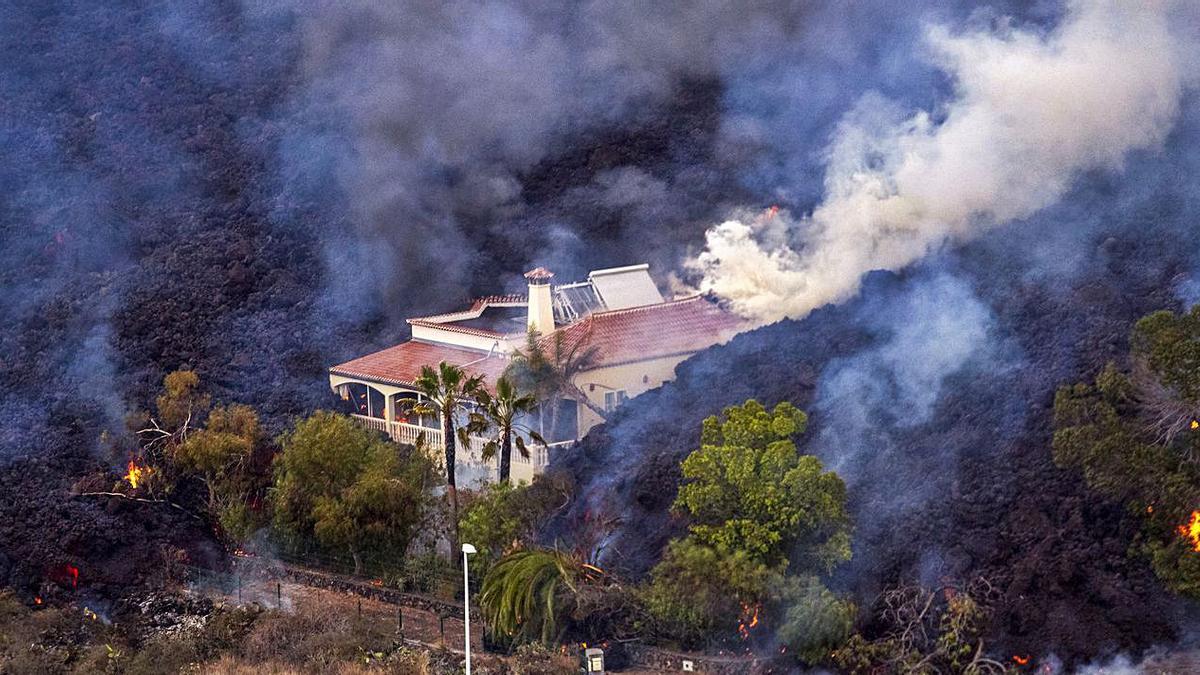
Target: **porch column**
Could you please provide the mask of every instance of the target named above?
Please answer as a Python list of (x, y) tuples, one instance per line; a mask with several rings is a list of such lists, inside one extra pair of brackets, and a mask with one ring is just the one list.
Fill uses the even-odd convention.
[(395, 422), (396, 420), (396, 415), (395, 394), (385, 395), (385, 420), (390, 423)]

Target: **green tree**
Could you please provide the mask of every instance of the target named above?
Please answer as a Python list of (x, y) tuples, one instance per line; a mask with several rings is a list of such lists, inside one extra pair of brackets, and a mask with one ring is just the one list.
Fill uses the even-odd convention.
[(768, 595), (768, 583), (778, 572), (757, 560), (745, 550), (718, 549), (700, 542), (695, 537), (686, 537), (669, 543), (662, 559), (652, 570), (650, 583), (642, 590), (642, 598), (651, 621), (650, 632), (662, 638), (676, 641), (686, 647), (702, 647), (711, 639), (718, 636), (732, 637), (741, 619)]
[(1097, 377), (1093, 385), (1081, 384), (1059, 388), (1055, 398), (1054, 462), (1062, 467), (1078, 470), (1089, 487), (1106, 497), (1124, 502), (1132, 516), (1140, 520), (1143, 526), (1130, 551), (1146, 554), (1157, 576), (1174, 591), (1193, 598), (1200, 598), (1200, 543), (1185, 531), (1194, 511), (1200, 510), (1200, 471), (1187, 450), (1197, 441), (1200, 431), (1188, 429), (1170, 444), (1161, 441), (1146, 418), (1139, 387), (1111, 363)]
[(437, 415), (441, 423), (447, 491), (451, 506), (454, 529), (453, 549), (457, 551), (459, 514), (456, 480), (456, 440), (466, 443), (465, 432), (462, 439), (457, 438), (458, 431), (456, 417), (483, 389), (482, 378), (478, 376), (468, 376), (463, 369), (443, 361), (439, 363), (436, 369), (430, 366), (423, 366), (414, 384), (426, 399), (413, 408), (415, 413)]
[(557, 640), (568, 609), (565, 605), (579, 571), (578, 563), (565, 553), (555, 550), (527, 550), (513, 553), (496, 563), (485, 577), (480, 593), (480, 603), (487, 626), (494, 636), (519, 642), (541, 641), (549, 643)]
[(772, 567), (786, 560), (797, 569), (825, 572), (850, 557), (850, 519), (846, 506), (845, 483), (833, 472), (825, 472), (818, 458), (799, 454), (792, 438), (805, 432), (807, 416), (789, 403), (780, 403), (770, 412), (754, 400), (726, 409), (724, 421), (711, 417), (704, 421), (701, 447), (689, 455), (682, 464), (684, 480), (674, 506), (692, 517), (691, 535), (708, 546), (730, 550), (745, 550), (752, 558)]
[(193, 370), (181, 369), (165, 375), (163, 383), (164, 391), (155, 399), (158, 412), (158, 421), (164, 430), (171, 431), (186, 430), (207, 411), (211, 402), (211, 397), (199, 389), (200, 378)]
[(434, 466), (420, 451), (403, 450), (343, 415), (320, 410), (309, 417), (299, 421), (279, 439), (282, 450), (276, 460), (274, 519), (277, 530), (294, 544), (313, 539), (328, 550), (348, 553), (354, 561), (355, 572), (361, 574), (364, 554), (403, 556), (429, 505), (429, 490), (434, 481)]
[(851, 633), (856, 610), (854, 605), (831, 592), (815, 576), (802, 575), (774, 579), (771, 585), (771, 603), (781, 620), (775, 636), (794, 655), (809, 663), (820, 662), (845, 642)]
[(262, 440), (257, 413), (251, 407), (243, 405), (216, 406), (209, 414), (204, 427), (194, 432), (174, 448), (174, 462), (179, 469), (198, 478), (204, 484), (207, 493), (206, 508), (211, 517), (221, 524), (222, 530), (236, 540), (243, 540), (252, 533), (257, 524), (249, 513), (247, 502), (260, 487), (251, 466), (254, 454)]
[(1154, 312), (1138, 321), (1131, 334), (1127, 371), (1110, 362), (1092, 382), (1060, 387), (1055, 398), (1054, 461), (1061, 467), (1078, 470), (1089, 488), (1124, 503), (1132, 517), (1141, 522), (1141, 528), (1129, 551), (1146, 555), (1158, 577), (1174, 592), (1200, 599), (1200, 528), (1191, 527), (1200, 521), (1200, 305), (1183, 315), (1167, 311)]
[(529, 436), (536, 443), (547, 445), (541, 435), (521, 422), (522, 417), (536, 411), (538, 403), (534, 394), (520, 394), (511, 378), (502, 375), (495, 383), (495, 395), (481, 386), (476, 394), (478, 412), (471, 413), (467, 433), (482, 435), (493, 429), (494, 434), (483, 447), (482, 456), (486, 462), (498, 456), (498, 475), (500, 483), (506, 483), (510, 480), (512, 455), (514, 445), (524, 458), (529, 459), (530, 453), (522, 434)]
[[(806, 414), (785, 402), (769, 411), (752, 400), (726, 409), (722, 418), (710, 417), (703, 424), (700, 447), (682, 463), (683, 479), (674, 507), (691, 518), (688, 537), (670, 544), (643, 594), (658, 634), (693, 646), (713, 637), (729, 637), (735, 625), (757, 618), (763, 607), (774, 607), (775, 618), (793, 626), (808, 620), (802, 615), (782, 616), (782, 605), (769, 605), (778, 588), (799, 588), (798, 593), (822, 606), (808, 609), (834, 626), (843, 624), (831, 620), (851, 613), (848, 604), (832, 604), (816, 579), (850, 557), (851, 522), (846, 506), (846, 488), (837, 474), (824, 471), (818, 458), (798, 454), (793, 438), (806, 430)], [(819, 639), (809, 650), (797, 643), (801, 656), (811, 656), (828, 645)], [(840, 633), (832, 629), (823, 634), (833, 640)], [(794, 629), (786, 638), (795, 643)]]
[(569, 500), (569, 488), (554, 476), (544, 474), (536, 477), (531, 485), (522, 484), (514, 486), (509, 483), (488, 484), (464, 511), (460, 531), (463, 541), (474, 545), (479, 553), (473, 561), (470, 569), (484, 573), (503, 555), (526, 547), (534, 538), (538, 527), (554, 509), (564, 506)]
[(599, 626), (604, 631), (614, 631), (613, 616), (619, 617), (626, 611), (629, 596), (612, 577), (579, 556), (554, 549), (533, 549), (517, 551), (505, 556), (488, 571), (482, 584), (479, 599), (485, 622), (494, 638), (514, 643), (541, 642), (547, 644), (558, 644), (568, 632)]

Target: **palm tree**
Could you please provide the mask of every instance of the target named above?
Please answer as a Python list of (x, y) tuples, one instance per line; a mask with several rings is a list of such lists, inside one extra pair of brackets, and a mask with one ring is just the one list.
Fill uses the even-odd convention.
[(532, 394), (520, 394), (511, 378), (502, 375), (496, 382), (494, 395), (481, 387), (475, 398), (481, 412), (471, 414), (467, 432), (474, 434), (483, 434), (489, 429), (495, 428), (495, 436), (486, 443), (482, 450), (482, 457), (486, 462), (499, 454), (499, 482), (510, 481), (512, 453), (514, 442), (522, 457), (528, 458), (530, 453), (521, 434), (528, 435), (532, 440), (545, 446), (546, 442), (541, 435), (519, 422), (520, 417), (535, 411), (539, 400)]
[(514, 351), (513, 362), (505, 373), (525, 390), (530, 391), (550, 408), (550, 422), (549, 433), (554, 434), (556, 430), (558, 413), (562, 399), (572, 399), (586, 406), (602, 419), (606, 419), (607, 411), (588, 399), (586, 395), (575, 383), (576, 376), (597, 366), (598, 348), (591, 345), (592, 325), (590, 321), (581, 337), (568, 343), (563, 331), (555, 332), (548, 350), (544, 340), (539, 340), (535, 332), (529, 331), (525, 348)]
[(477, 375), (468, 377), (462, 368), (442, 361), (437, 367), (423, 366), (414, 383), (426, 399), (412, 408), (416, 413), (440, 416), (444, 449), (447, 490), (451, 503), (453, 515), (455, 538), (453, 551), (457, 548), (458, 514), (458, 503), (456, 485), (456, 431), (465, 432), (461, 429), (456, 429), (455, 414), (466, 407), (482, 389), (482, 377)]
[(518, 551), (505, 556), (488, 571), (482, 583), (479, 599), (485, 622), (494, 637), (519, 643), (537, 641), (552, 645), (559, 642), (571, 623), (590, 625), (603, 620), (599, 617), (624, 609), (597, 602), (597, 595), (621, 590), (619, 584), (603, 570), (586, 562), (576, 553), (569, 553), (556, 549), (540, 548)]

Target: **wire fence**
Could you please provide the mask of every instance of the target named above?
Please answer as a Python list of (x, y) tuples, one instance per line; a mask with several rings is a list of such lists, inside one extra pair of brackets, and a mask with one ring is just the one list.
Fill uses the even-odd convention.
[[(394, 631), (398, 638), (413, 645), (435, 645), (455, 651), (463, 636), (463, 606), (461, 602), (461, 575), (454, 578), (460, 593), (426, 594), (419, 594), (384, 585), (380, 580), (316, 569), (313, 565), (323, 563), (328, 567), (336, 567), (341, 560), (335, 556), (319, 556), (312, 558), (292, 554), (266, 559), (256, 556), (235, 555), (230, 569), (221, 571), (189, 566), (182, 567), (191, 592), (240, 606), (255, 605), (261, 608), (288, 612), (306, 611), (367, 621), (390, 632)], [(472, 643), (482, 650), (487, 649), (486, 632), (477, 603), (471, 602)], [(450, 575), (440, 574), (448, 589), (451, 579)]]
[[(307, 549), (289, 551), (285, 549), (268, 553), (244, 553), (239, 563), (243, 566), (252, 565), (262, 568), (269, 568), (276, 563), (335, 575), (362, 583), (408, 593), (427, 595), (443, 600), (461, 602), (463, 589), (461, 570), (433, 554), (402, 557), (362, 555), (356, 562), (352, 557), (335, 555), (324, 551)], [(478, 590), (478, 575), (472, 575), (472, 594)]]

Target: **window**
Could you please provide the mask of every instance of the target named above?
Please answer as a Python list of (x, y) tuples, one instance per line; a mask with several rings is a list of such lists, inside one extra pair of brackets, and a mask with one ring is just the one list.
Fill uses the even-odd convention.
[(605, 403), (604, 407), (606, 411), (611, 411), (625, 402), (628, 398), (626, 390), (618, 390), (614, 391), (606, 392), (604, 398)]

